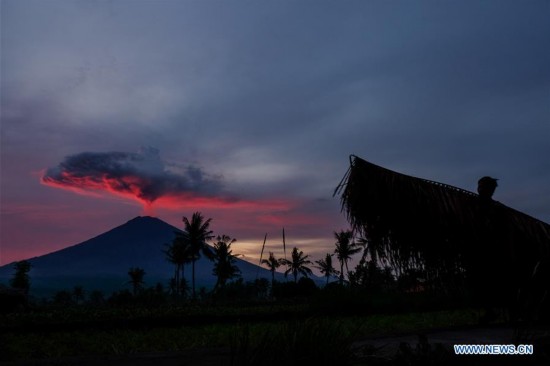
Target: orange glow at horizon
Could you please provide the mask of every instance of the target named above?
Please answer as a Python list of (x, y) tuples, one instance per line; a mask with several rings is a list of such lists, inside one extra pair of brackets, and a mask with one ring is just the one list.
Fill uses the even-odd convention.
[(207, 217), (213, 218), (212, 229), (219, 234), (225, 234), (238, 239), (235, 247), (236, 253), (242, 254), (242, 259), (257, 263), (263, 237), (268, 232), (268, 239), (265, 250), (277, 252), (282, 258), (282, 228), (286, 228), (287, 254), (295, 246), (311, 254), (316, 260), (324, 255), (332, 234), (331, 227), (335, 224), (335, 220), (324, 212), (315, 210), (307, 199), (292, 197), (247, 197), (239, 198), (226, 192), (203, 192), (199, 189), (186, 191), (169, 188), (157, 192), (147, 178), (133, 175), (114, 178), (106, 176), (91, 177), (63, 172), (58, 179), (43, 175), (40, 181), (42, 185), (65, 190), (84, 196), (129, 202), (141, 206), (140, 215), (156, 217), (165, 220), (174, 226), (181, 228), (181, 215), (188, 216), (191, 212), (200, 211)]

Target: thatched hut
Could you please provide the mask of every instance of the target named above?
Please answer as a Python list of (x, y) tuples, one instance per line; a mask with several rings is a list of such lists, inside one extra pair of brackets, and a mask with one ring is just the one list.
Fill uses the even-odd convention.
[(506, 306), (512, 303), (531, 310), (548, 304), (550, 249), (550, 225), (495, 201), (490, 198), (484, 199), (478, 194), (452, 186), (395, 172), (368, 162), (355, 156), (351, 156), (349, 169), (335, 193), (341, 195), (342, 206), (353, 229), (378, 251), (379, 257), (393, 268), (397, 274), (409, 269), (422, 270), (434, 290), (453, 292), (465, 290), (480, 302)]

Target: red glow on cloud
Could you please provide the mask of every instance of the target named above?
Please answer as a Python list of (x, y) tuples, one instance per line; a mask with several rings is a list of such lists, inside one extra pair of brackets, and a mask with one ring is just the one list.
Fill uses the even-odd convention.
[(221, 177), (210, 175), (201, 168), (192, 165), (182, 166), (177, 170), (171, 169), (172, 165), (164, 163), (159, 155), (159, 151), (153, 148), (147, 148), (138, 153), (112, 152), (101, 153), (85, 152), (69, 156), (55, 167), (45, 170), (40, 181), (45, 185), (70, 191), (80, 194), (103, 197), (106, 195), (115, 196), (139, 202), (143, 207), (144, 214), (154, 215), (153, 209), (184, 210), (222, 210), (229, 209), (261, 215), (271, 212), (289, 211), (296, 204), (287, 200), (253, 200), (241, 198), (223, 191)]
[(283, 227), (296, 229), (317, 226), (326, 226), (329, 222), (322, 216), (314, 213), (300, 212), (302, 204), (299, 200), (281, 199), (240, 199), (220, 194), (213, 196), (201, 195), (195, 192), (172, 192), (164, 194), (153, 200), (144, 199), (143, 187), (147, 187), (147, 183), (136, 176), (130, 177), (117, 177), (117, 179), (88, 177), (75, 177), (65, 172), (60, 180), (50, 179), (46, 176), (41, 180), (43, 184), (58, 188), (69, 190), (76, 193), (103, 197), (107, 194), (139, 202), (143, 208), (142, 214), (155, 217), (158, 212), (161, 216), (170, 215), (175, 211), (178, 215), (188, 215), (192, 212), (200, 211), (213, 218), (231, 232), (235, 230), (257, 235), (266, 230), (278, 230)]
[[(46, 185), (67, 190), (81, 194), (102, 197), (105, 193), (139, 202), (143, 207), (143, 214), (149, 216), (156, 216), (156, 210), (163, 210), (184, 212), (198, 211), (215, 212), (218, 217), (223, 216), (235, 223), (238, 221), (237, 216), (246, 218), (241, 226), (249, 226), (260, 225), (266, 227), (270, 227), (323, 225), (327, 224), (326, 220), (314, 214), (299, 213), (294, 210), (300, 206), (300, 202), (296, 201), (279, 199), (261, 199), (253, 200), (219, 196), (201, 196), (195, 193), (187, 192), (166, 194), (154, 200), (143, 199), (142, 187), (146, 185), (137, 177), (125, 177), (115, 180), (107, 178), (99, 179), (87, 177), (74, 177), (64, 172), (62, 181), (45, 178), (41, 182)], [(226, 216), (225, 211), (231, 211)]]
[[(260, 198), (239, 197), (224, 190), (220, 176), (210, 175), (201, 168), (189, 165), (172, 169), (173, 164), (166, 164), (159, 158), (157, 150), (147, 149), (139, 153), (110, 152), (106, 153), (92, 153), (86, 152), (66, 157), (60, 164), (44, 171), (40, 180), (43, 185), (73, 192), (80, 195), (103, 198), (112, 197), (139, 204), (143, 208), (142, 215), (155, 216), (168, 221), (174, 226), (182, 228), (181, 216), (189, 217), (193, 212), (200, 211), (207, 217), (213, 219), (212, 229), (218, 234), (224, 234), (250, 242), (257, 242), (261, 247), (262, 239), (268, 232), (271, 239), (278, 243), (283, 226), (287, 235), (288, 243), (296, 242), (303, 238), (319, 237), (319, 231), (323, 236), (332, 237), (331, 227), (338, 221), (310, 201), (287, 197), (281, 198), (266, 197)], [(112, 199), (103, 203), (98, 200), (89, 200), (99, 211), (106, 209), (109, 215), (129, 215), (132, 208), (127, 205), (119, 210), (107, 209), (107, 207), (116, 207)], [(75, 206), (69, 204), (67, 209), (73, 213), (81, 209), (81, 205)], [(117, 221), (111, 218), (110, 222)]]
[[(85, 152), (65, 157), (63, 161), (56, 166), (45, 170), (40, 181), (44, 184), (58, 188), (74, 190), (78, 194), (87, 194), (91, 192), (107, 193), (132, 199), (148, 206), (162, 197), (206, 197), (219, 196), (221, 191), (221, 182), (219, 176), (211, 176), (201, 168), (193, 165), (179, 166), (175, 169), (173, 164), (167, 164), (160, 157), (158, 149), (150, 148), (142, 148), (139, 153), (116, 152)], [(145, 207), (146, 211), (151, 208)]]
[(62, 171), (63, 180), (56, 180), (44, 175), (41, 179), (41, 183), (45, 185), (70, 191), (82, 195), (97, 197), (103, 197), (102, 193), (106, 192), (110, 194), (128, 199), (136, 200), (145, 206), (150, 206), (152, 202), (149, 201), (140, 197), (139, 185), (136, 185), (137, 179), (133, 179), (133, 177), (125, 178), (123, 180), (129, 183), (125, 190), (121, 190), (119, 182), (115, 184), (114, 180), (106, 177), (98, 181), (97, 179), (89, 177), (76, 177)]
[(70, 191), (74, 193), (87, 196), (98, 197), (103, 197), (99, 192), (95, 192), (86, 190), (82, 187), (68, 185), (52, 179), (48, 177), (43, 176), (40, 181), (41, 184)]
[(136, 201), (143, 205), (144, 215), (154, 216), (154, 208), (162, 208), (172, 210), (192, 209), (196, 210), (207, 209), (233, 209), (241, 211), (271, 210), (280, 211), (286, 211), (295, 205), (290, 202), (281, 200), (249, 200), (218, 196), (202, 196), (191, 192), (171, 193), (165, 194), (157, 198), (151, 198), (144, 192), (147, 188), (149, 183), (146, 179), (136, 176), (127, 176), (112, 178), (106, 176), (100, 177), (74, 176), (68, 172), (61, 172), (61, 179), (56, 179), (46, 176), (42, 176), (41, 183), (45, 185), (70, 191), (78, 194), (99, 197), (103, 197), (103, 193)]

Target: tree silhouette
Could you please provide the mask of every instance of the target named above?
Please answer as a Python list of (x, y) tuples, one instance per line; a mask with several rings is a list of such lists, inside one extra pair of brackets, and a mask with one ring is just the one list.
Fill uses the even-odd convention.
[(273, 290), (275, 277), (275, 273), (276, 271), (284, 261), (284, 259), (279, 259), (275, 258), (273, 252), (269, 252), (269, 258), (267, 259), (262, 259), (261, 263), (266, 265), (269, 269), (271, 273), (272, 278), (271, 279), (271, 294), (273, 297)]
[(330, 277), (332, 276), (336, 276), (340, 273), (333, 266), (332, 262), (332, 258), (333, 254), (327, 253), (325, 257), (325, 259), (318, 260), (315, 262), (319, 265), (317, 266), (316, 266), (326, 278), (326, 284), (328, 285)]
[(188, 282), (185, 278), (181, 278), (178, 285), (175, 278), (174, 277), (170, 279), (169, 284), (169, 288), (171, 293), (175, 295), (181, 294), (182, 296), (186, 297), (190, 288)]
[(192, 262), (192, 255), (190, 243), (184, 234), (176, 231), (176, 235), (171, 244), (169, 244), (164, 252), (166, 254), (167, 260), (175, 265), (175, 273), (173, 278), (174, 282), (172, 287), (177, 296), (180, 292), (184, 292), (186, 285), (184, 267), (186, 263)]
[(62, 290), (57, 292), (56, 292), (53, 297), (53, 301), (56, 305), (69, 306), (73, 304), (73, 298), (72, 293), (66, 290)]
[(133, 267), (129, 269), (128, 275), (130, 276), (130, 280), (128, 283), (132, 284), (133, 288), (133, 293), (135, 296), (142, 287), (144, 283), (143, 279), (145, 274), (145, 273), (144, 269), (137, 267)]
[(187, 217), (183, 217), (184, 226), (188, 236), (187, 239), (189, 242), (192, 260), (192, 289), (193, 299), (196, 299), (195, 280), (195, 263), (200, 257), (202, 252), (209, 260), (213, 260), (213, 253), (205, 242), (213, 238), (212, 231), (209, 230), (210, 223), (212, 219), (210, 218), (206, 220), (204, 218), (200, 212), (194, 212), (190, 222)]
[(294, 247), (291, 256), (291, 260), (283, 259), (283, 264), (287, 265), (288, 269), (284, 272), (286, 277), (289, 273), (292, 273), (294, 278), (294, 282), (297, 283), (298, 272), (299, 273), (306, 277), (312, 274), (312, 270), (307, 267), (307, 265), (311, 264), (311, 261), (307, 259), (310, 255), (304, 255), (303, 251), (299, 251), (296, 247)]
[(364, 237), (362, 237), (357, 240), (357, 245), (363, 248), (363, 252), (361, 260), (366, 262), (367, 258), (367, 255), (370, 256), (370, 262), (378, 268), (380, 259), (385, 264), (387, 263), (385, 255), (383, 246), (382, 246), (380, 241), (370, 240)]
[(236, 255), (232, 255), (231, 245), (237, 240), (226, 235), (216, 237), (214, 245), (214, 264), (213, 273), (217, 278), (217, 282), (214, 288), (223, 288), (227, 280), (237, 277), (240, 272), (239, 268), (235, 264)]
[(12, 288), (16, 289), (22, 292), (26, 295), (28, 294), (30, 287), (30, 280), (28, 274), (32, 266), (29, 261), (24, 260), (15, 263), (14, 266), (15, 271), (14, 276), (10, 282)]
[(72, 293), (72, 298), (73, 296), (74, 301), (77, 305), (84, 301), (85, 295), (85, 291), (83, 287), (79, 285), (78, 286), (74, 286)]
[(95, 290), (91, 292), (89, 296), (89, 303), (96, 306), (101, 305), (105, 303), (105, 297), (102, 291), (98, 290)]
[(343, 269), (345, 265), (346, 270), (349, 278), (349, 273), (348, 262), (354, 254), (358, 253), (362, 249), (353, 242), (353, 232), (350, 230), (345, 231), (341, 230), (340, 232), (334, 232), (335, 237), (337, 240), (335, 244), (336, 245), (335, 252), (340, 263), (340, 284), (343, 284), (344, 276)]

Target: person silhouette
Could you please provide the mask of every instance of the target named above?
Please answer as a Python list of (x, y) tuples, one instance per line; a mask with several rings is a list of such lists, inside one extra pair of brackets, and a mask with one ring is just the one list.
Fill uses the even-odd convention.
[(473, 276), (480, 306), (485, 309), (485, 313), (480, 320), (481, 324), (493, 322), (497, 319), (496, 308), (505, 308), (510, 305), (511, 296), (509, 287), (513, 282), (512, 270), (513, 262), (513, 252), (508, 232), (507, 221), (498, 203), (494, 201), (492, 197), (498, 185), (497, 179), (489, 176), (484, 176), (478, 180), (479, 208), (478, 215), (478, 235), (476, 248), (474, 252), (477, 258), (474, 259)]
[(478, 185), (477, 190), (480, 198), (484, 199), (485, 200), (491, 200), (497, 186), (498, 186), (497, 181), (498, 179), (493, 178), (488, 176), (484, 176), (478, 180)]

